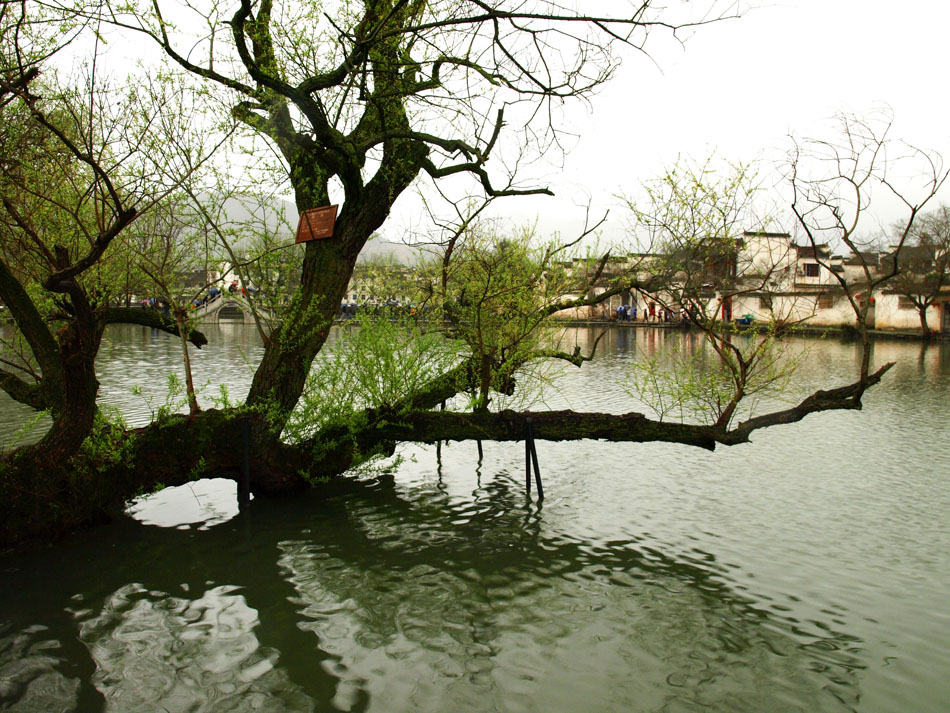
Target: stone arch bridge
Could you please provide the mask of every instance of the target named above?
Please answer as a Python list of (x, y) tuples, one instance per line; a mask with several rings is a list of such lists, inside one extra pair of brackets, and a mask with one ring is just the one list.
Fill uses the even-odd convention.
[[(220, 295), (215, 299), (195, 309), (193, 313), (194, 318), (200, 323), (218, 323), (223, 320), (242, 321), (246, 324), (253, 324), (254, 320), (251, 306), (246, 297), (236, 294)], [(259, 304), (255, 305), (258, 314), (266, 321), (270, 321), (273, 316), (270, 311)]]

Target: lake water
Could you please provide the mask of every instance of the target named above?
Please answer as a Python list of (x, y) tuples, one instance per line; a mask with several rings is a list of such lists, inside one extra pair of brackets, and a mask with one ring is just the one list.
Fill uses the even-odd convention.
[[(712, 453), (670, 444), (538, 443), (546, 496), (543, 505), (525, 495), (523, 445), (486, 443), (481, 464), (474, 443), (403, 448), (404, 463), (394, 472), (380, 470), (292, 500), (255, 500), (248, 511), (237, 515), (230, 481), (207, 481), (161, 493), (135, 506), (136, 518), (80, 534), (56, 547), (0, 558), (0, 711), (288, 711), (787, 712), (945, 712), (950, 698), (950, 469), (950, 344), (876, 343), (874, 362), (897, 361), (884, 382), (866, 395), (864, 411), (821, 414), (755, 435), (754, 443)], [(139, 424), (162, 401), (167, 374), (178, 367), (177, 343), (166, 336), (126, 327), (109, 329), (100, 364), (103, 398)], [(581, 369), (567, 368), (547, 405), (620, 412), (637, 408), (620, 387), (634, 359), (683, 338), (659, 329), (612, 329), (601, 344), (602, 355)], [(194, 356), (207, 406), (219, 380), (229, 383), (233, 399), (242, 397), (261, 349), (251, 330), (228, 325), (208, 332), (212, 343)], [(800, 372), (804, 388), (846, 383), (858, 357), (853, 345), (826, 338), (794, 344), (811, 350)], [(0, 403), (0, 438), (11, 443), (26, 413), (6, 401)], [(589, 345), (597, 330), (569, 331), (567, 339)], [(129, 393), (137, 383), (153, 403)]]

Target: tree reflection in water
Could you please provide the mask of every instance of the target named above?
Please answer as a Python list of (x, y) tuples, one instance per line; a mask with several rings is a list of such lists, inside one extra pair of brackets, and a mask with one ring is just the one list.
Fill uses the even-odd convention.
[(501, 472), (470, 498), (453, 497), (435, 483), (402, 491), (390, 476), (336, 485), (322, 495), (306, 495), (292, 501), (257, 502), (247, 514), (203, 530), (150, 527), (131, 521), (98, 530), (52, 550), (4, 558), (0, 599), (5, 602), (0, 633), (0, 708), (7, 710), (144, 711), (337, 710), (673, 711), (856, 710), (862, 643), (831, 622), (812, 622), (825, 631), (818, 639), (804, 623), (760, 606), (736, 583), (735, 572), (698, 548), (684, 553), (644, 535), (608, 541), (573, 538), (546, 525), (543, 511), (523, 498), (521, 479)]

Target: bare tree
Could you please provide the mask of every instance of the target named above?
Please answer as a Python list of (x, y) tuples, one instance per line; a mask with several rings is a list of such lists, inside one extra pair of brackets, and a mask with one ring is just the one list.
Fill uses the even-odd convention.
[[(897, 263), (896, 274), (887, 286), (909, 302), (918, 310), (922, 337), (930, 337), (933, 333), (928, 323), (927, 311), (946, 293), (944, 289), (950, 285), (950, 207), (944, 204), (936, 209), (920, 215), (913, 226), (909, 237), (902, 246), (894, 249), (884, 260), (885, 272), (894, 272), (893, 262)], [(899, 238), (902, 234), (904, 225), (899, 224), (894, 228)]]
[[(307, 243), (299, 287), (288, 306), (288, 318), (271, 334), (248, 396), (248, 406), (269, 413), (269, 423), (255, 428), (260, 446), (272, 445), (299, 399), (312, 361), (324, 342), (365, 241), (385, 222), (397, 198), (420, 177), (438, 180), (469, 177), (489, 197), (549, 193), (546, 188), (521, 185), (505, 169), (514, 167), (528, 144), (538, 155), (558, 146), (556, 118), (561, 101), (588, 95), (615, 71), (620, 46), (642, 51), (650, 32), (683, 33), (722, 15), (714, 10), (693, 21), (647, 2), (633, 4), (614, 14), (591, 13), (545, 0), (518, 2), (383, 0), (320, 7), (306, 3), (275, 3), (271, 0), (244, 0), (226, 15), (220, 3), (188, 3), (176, 8), (157, 0), (130, 14), (117, 4), (100, 17), (153, 39), (183, 70), (222, 89), (231, 112), (255, 134), (266, 139), (283, 162), (300, 211), (331, 203), (331, 192), (342, 199), (333, 239)], [(507, 156), (504, 135), (516, 137), (515, 157)], [(199, 32), (181, 32), (182, 27), (201, 27)]]
[[(166, 94), (150, 102), (134, 89), (114, 87), (96, 73), (94, 62), (74, 83), (58, 82), (51, 69), (41, 76), (42, 56), (37, 60), (32, 33), (51, 29), (46, 16), (38, 27), (30, 6), (20, 3), (14, 13), (4, 4), (3, 31), (5, 65), (0, 84), (4, 95), (0, 163), (0, 297), (8, 308), (16, 329), (12, 338), (12, 358), (4, 357), (0, 386), (14, 399), (52, 414), (53, 424), (39, 445), (23, 458), (63, 465), (76, 452), (95, 422), (97, 385), (94, 362), (105, 325), (119, 321), (143, 322), (141, 311), (118, 308), (112, 303), (121, 282), (112, 247), (134, 220), (207, 159), (206, 147), (164, 141), (161, 152), (154, 148), (157, 136), (181, 125), (182, 114), (164, 109), (166, 102), (187, 107)], [(145, 321), (168, 331), (175, 331), (172, 322), (156, 318)]]
[[(868, 228), (871, 204), (887, 195), (903, 208), (904, 216), (895, 227), (895, 251), (900, 252), (908, 242), (923, 209), (945, 183), (948, 174), (939, 156), (890, 138), (893, 120), (888, 112), (866, 118), (844, 115), (838, 116), (839, 138), (833, 141), (813, 139), (795, 141), (789, 159), (792, 200), (791, 208), (799, 227), (814, 250), (816, 262), (827, 270), (839, 284), (855, 316), (855, 323), (862, 345), (860, 383), (886, 372), (892, 364), (883, 365), (874, 375), (870, 374), (869, 316), (874, 305), (872, 293), (897, 275), (901, 268), (899, 260), (892, 260), (884, 270), (877, 270), (876, 252), (871, 250), (881, 237), (874, 226)], [(848, 249), (859, 267), (859, 278), (852, 282), (842, 273), (832, 270), (829, 261), (818, 248), (830, 245)]]

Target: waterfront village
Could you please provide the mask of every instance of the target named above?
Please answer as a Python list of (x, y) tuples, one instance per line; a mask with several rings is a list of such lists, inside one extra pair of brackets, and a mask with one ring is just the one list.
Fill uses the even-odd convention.
[[(846, 329), (856, 321), (848, 294), (861, 306), (868, 299), (867, 323), (870, 328), (883, 333), (920, 336), (924, 333), (921, 311), (925, 312), (927, 335), (950, 338), (950, 255), (930, 246), (903, 246), (899, 252), (899, 276), (885, 279), (893, 271), (894, 249), (846, 255), (833, 254), (827, 245), (796, 244), (788, 233), (747, 232), (733, 244), (737, 247), (704, 274), (715, 277), (697, 292), (708, 314), (714, 314), (725, 323), (764, 324), (774, 319), (822, 329)], [(414, 310), (420, 274), (421, 254), (401, 244), (391, 245), (391, 251), (377, 241), (371, 258), (358, 263), (339, 311), (341, 321), (389, 305)], [(568, 321), (680, 325), (687, 321), (682, 289), (673, 288), (651, 291), (626, 289), (595, 305), (564, 310), (555, 316)], [(208, 282), (220, 281), (224, 289), (211, 288), (211, 298), (224, 297), (218, 304), (207, 296), (195, 302), (197, 321), (233, 318), (252, 320), (240, 292), (247, 292), (225, 262), (207, 273)], [(603, 294), (623, 277), (635, 276), (644, 283), (663, 256), (654, 254), (632, 253), (609, 257), (586, 297)], [(576, 260), (561, 264), (566, 271), (590, 270), (590, 263)], [(582, 295), (565, 293), (565, 301)], [(258, 288), (251, 283), (248, 287), (253, 295)]]

